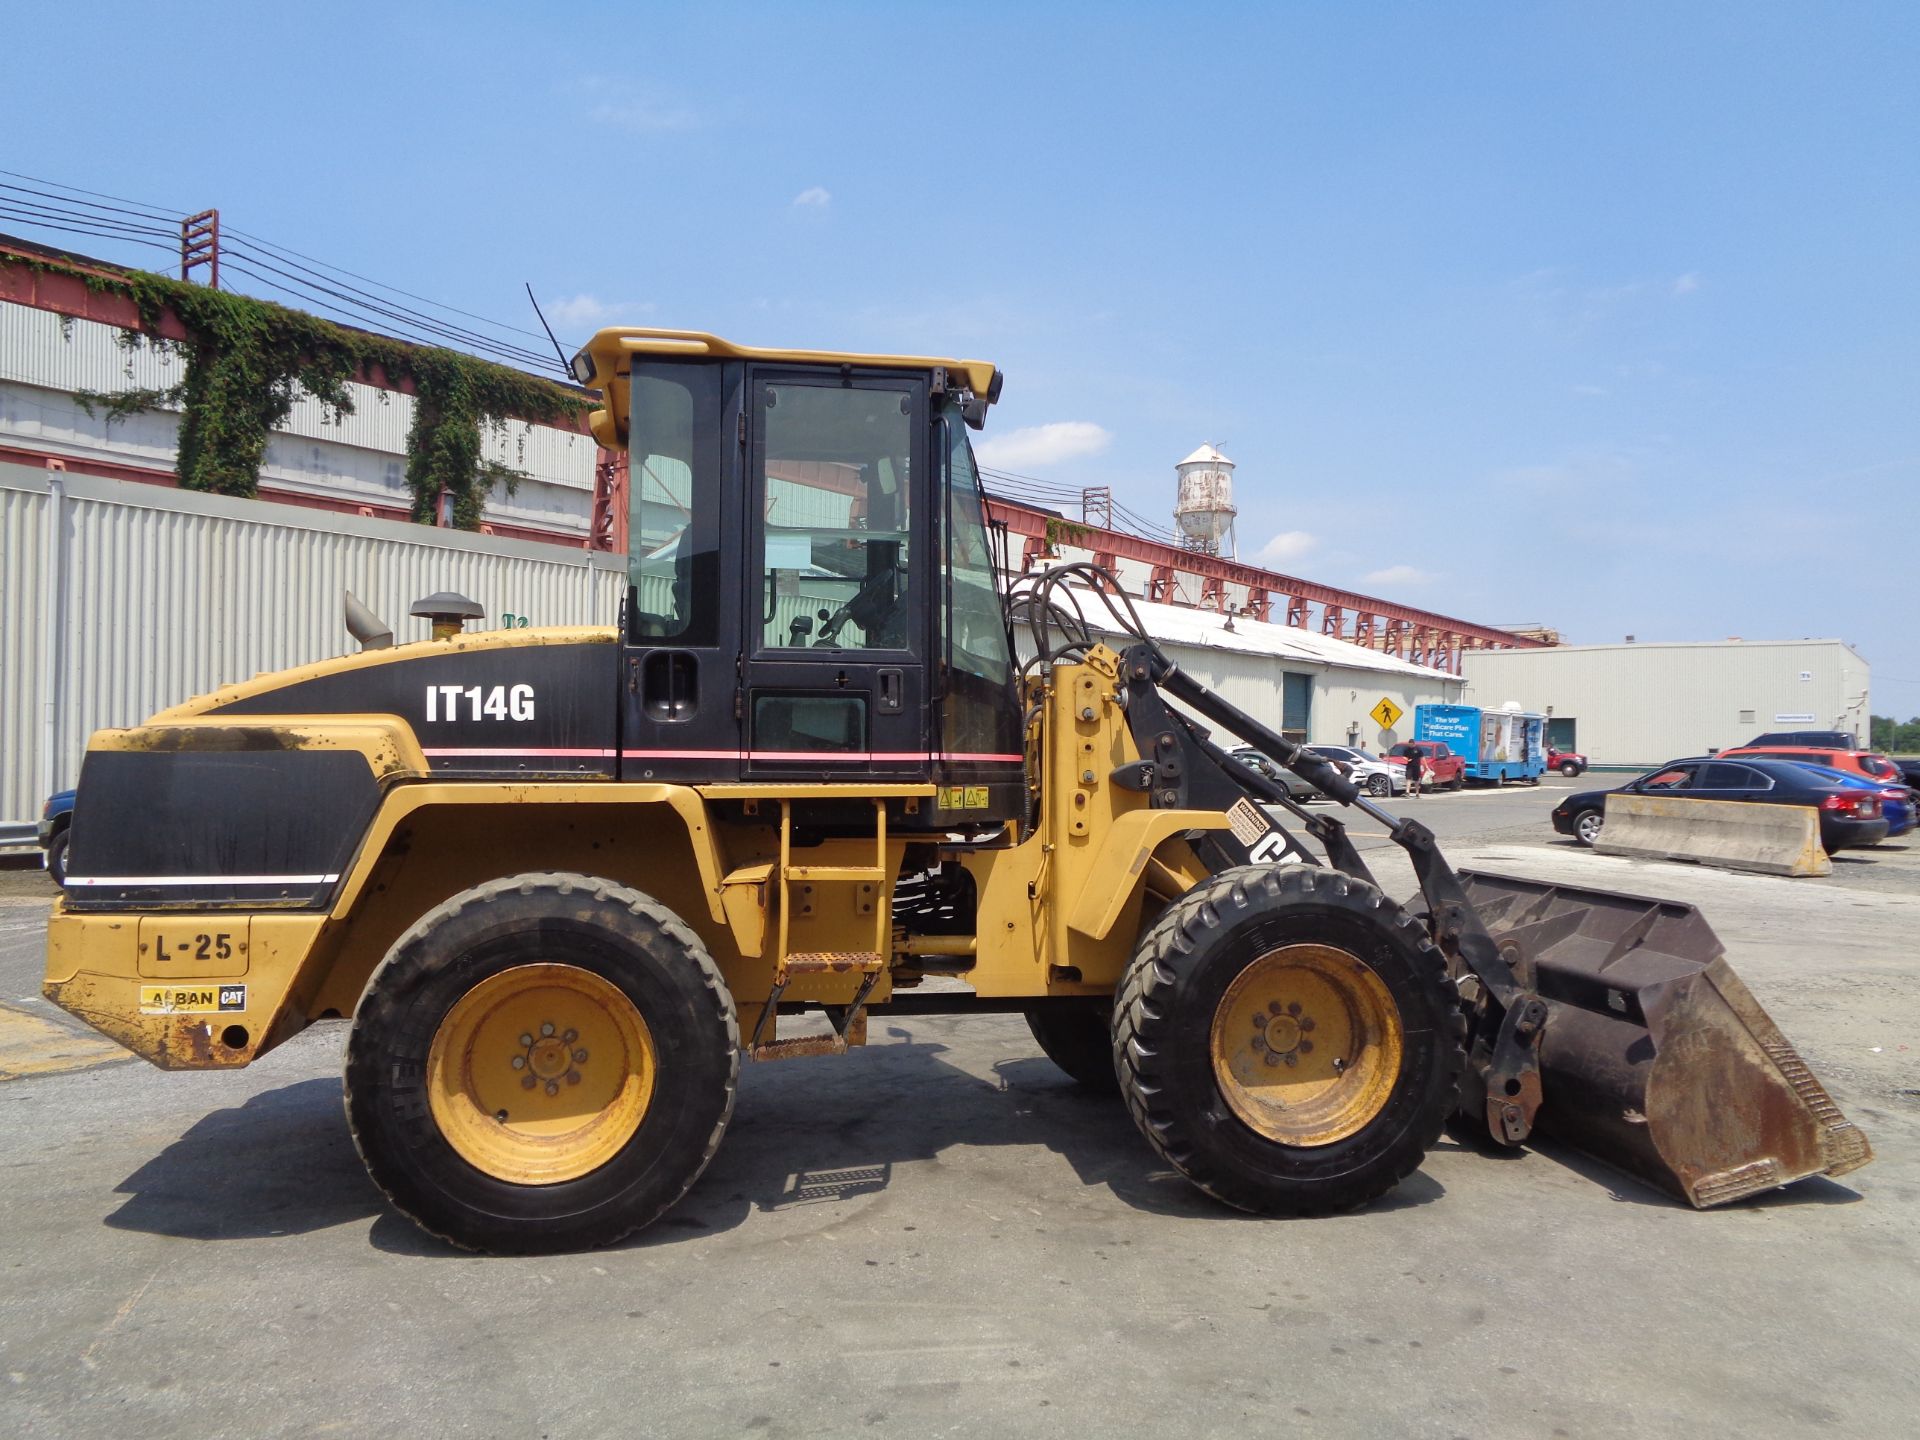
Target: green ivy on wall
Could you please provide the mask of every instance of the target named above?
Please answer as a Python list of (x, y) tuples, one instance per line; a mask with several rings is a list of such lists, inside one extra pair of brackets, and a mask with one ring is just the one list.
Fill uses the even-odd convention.
[[(183, 488), (254, 497), (267, 444), (303, 391), (321, 402), (335, 423), (354, 408), (349, 382), (383, 370), (390, 383), (411, 382), (417, 404), (407, 443), (406, 476), (415, 520), (433, 524), (442, 491), (452, 497), (452, 524), (477, 529), (487, 494), (498, 484), (512, 494), (523, 475), (517, 468), (482, 459), (483, 426), (504, 437), (508, 419), (555, 426), (570, 423), (589, 407), (582, 397), (546, 380), (450, 350), (417, 346), (349, 329), (276, 304), (136, 270), (111, 278), (39, 260), (31, 268), (75, 275), (95, 292), (123, 295), (135, 305), (142, 329), (123, 332), (122, 343), (131, 350), (147, 344), (185, 358), (185, 377), (171, 388), (78, 393), (82, 407), (113, 422), (148, 410), (179, 406), (182, 413), (176, 473)], [(160, 338), (160, 324), (170, 311), (187, 334), (183, 341)]]

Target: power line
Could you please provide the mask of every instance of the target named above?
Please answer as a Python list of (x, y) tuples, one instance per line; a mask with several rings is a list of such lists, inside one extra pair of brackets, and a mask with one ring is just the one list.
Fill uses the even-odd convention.
[[(497, 331), (543, 340), (537, 333), (419, 296), (230, 226), (223, 226), (221, 250), (238, 272), (301, 305), (314, 305), (351, 322), (400, 329), (413, 343), (444, 344), (479, 352), (492, 359), (543, 372), (554, 364), (543, 352), (430, 315), (348, 284), (340, 275), (448, 314), (461, 316)], [(0, 180), (0, 215), (37, 228), (132, 243), (177, 254), (179, 243), (175, 229), (185, 215), (116, 196), (0, 168), (0, 174), (31, 183), (17, 186)]]
[(179, 219), (185, 212), (168, 211), (158, 207), (146, 206), (139, 202), (120, 197), (70, 186), (63, 183), (8, 170), (0, 169), (0, 174), (9, 175), (16, 179), (33, 181), (36, 185), (47, 186), (73, 194), (91, 196), (97, 199), (114, 200), (123, 205), (136, 207), (135, 211), (127, 212), (146, 211), (151, 218)]

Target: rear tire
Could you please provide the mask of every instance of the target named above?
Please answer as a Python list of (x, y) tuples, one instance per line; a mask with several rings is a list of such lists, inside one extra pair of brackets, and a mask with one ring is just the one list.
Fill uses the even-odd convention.
[(1120, 1089), (1115, 1070), (1112, 1036), (1112, 1004), (1103, 998), (1084, 1002), (1057, 1001), (1025, 1010), (1026, 1022), (1037, 1043), (1051, 1061), (1087, 1091), (1113, 1095)]
[(463, 1248), (504, 1253), (554, 1252), (611, 1244), (660, 1216), (684, 1194), (714, 1155), (731, 1115), (738, 1069), (738, 1028), (731, 996), (703, 944), (670, 910), (637, 891), (580, 874), (548, 872), (503, 878), (458, 894), (413, 925), (376, 970), (356, 1014), (346, 1064), (346, 1104), (354, 1141), (372, 1177), (399, 1210), (429, 1232)]
[(1148, 1143), (1203, 1191), (1238, 1209), (1271, 1214), (1316, 1214), (1355, 1208), (1383, 1195), (1418, 1167), (1454, 1107), (1464, 1066), (1464, 1020), (1443, 958), (1417, 923), (1372, 886), (1318, 866), (1230, 869), (1181, 898), (1142, 940), (1122, 981), (1115, 1013), (1115, 1057), (1122, 1093)]
[(1561, 763), (1560, 772), (1565, 778), (1576, 778), (1581, 772), (1580, 766), (1573, 762), (1569, 761)]

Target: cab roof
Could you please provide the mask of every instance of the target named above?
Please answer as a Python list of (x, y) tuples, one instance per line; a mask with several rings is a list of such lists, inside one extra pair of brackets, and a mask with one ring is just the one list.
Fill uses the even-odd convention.
[(1002, 378), (992, 363), (977, 360), (743, 346), (705, 332), (642, 327), (611, 327), (600, 330), (572, 359), (574, 378), (582, 385), (600, 389), (604, 407), (594, 411), (591, 418), (596, 441), (612, 449), (625, 444), (627, 396), (626, 378), (634, 355), (660, 359), (709, 359), (944, 372), (949, 388), (964, 389), (990, 404), (998, 400)]

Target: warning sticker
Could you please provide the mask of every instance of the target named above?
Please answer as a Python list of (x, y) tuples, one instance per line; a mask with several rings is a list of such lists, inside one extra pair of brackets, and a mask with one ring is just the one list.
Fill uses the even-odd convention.
[(1227, 812), (1231, 832), (1241, 845), (1250, 849), (1273, 828), (1272, 823), (1248, 798), (1242, 796)]
[(943, 786), (938, 789), (937, 800), (940, 808), (951, 810), (984, 809), (989, 807), (988, 786)]

